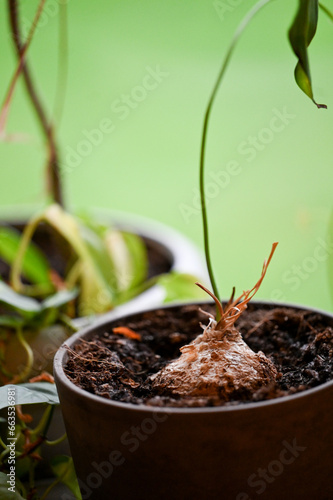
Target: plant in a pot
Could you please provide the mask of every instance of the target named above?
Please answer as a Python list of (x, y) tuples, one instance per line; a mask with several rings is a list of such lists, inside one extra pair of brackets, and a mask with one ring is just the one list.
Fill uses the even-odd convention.
[[(333, 496), (333, 486), (331, 478), (333, 435), (331, 413), (333, 409), (333, 318), (331, 314), (296, 306), (260, 302), (248, 303), (260, 286), (275, 249), (275, 243), (256, 286), (235, 298), (234, 290), (228, 303), (221, 302), (211, 266), (204, 192), (204, 170), (205, 140), (210, 111), (218, 87), (238, 37), (255, 12), (267, 2), (261, 1), (247, 16), (232, 43), (207, 109), (201, 154), (201, 189), (206, 257), (214, 293), (208, 291), (215, 303), (190, 304), (146, 311), (99, 324), (75, 334), (58, 352), (55, 358), (54, 372), (82, 498), (96, 500), (112, 497), (119, 499), (188, 499), (193, 498), (250, 500), (254, 498), (312, 500), (327, 500)], [(301, 64), (313, 34), (318, 2), (301, 2), (290, 33), (293, 47), (297, 31), (297, 42), (302, 48), (296, 78), (310, 94), (308, 67)]]
[[(189, 272), (201, 275), (201, 260), (193, 245), (180, 234), (160, 224), (129, 217), (125, 218), (99, 213), (97, 217), (75, 216), (64, 209), (60, 166), (55, 129), (46, 114), (36, 91), (26, 58), (36, 28), (45, 4), (44, 0), (40, 2), (27, 40), (23, 43), (19, 18), (19, 1), (8, 0), (11, 33), (17, 52), (17, 67), (0, 113), (0, 136), (3, 141), (18, 139), (7, 136), (6, 129), (8, 115), (18, 80), (22, 75), (45, 138), (47, 147), (46, 177), (47, 193), (50, 203), (27, 221), (9, 217), (0, 222), (0, 368), (1, 408), (8, 406), (7, 390), (15, 383), (16, 422), (15, 437), (17, 441), (16, 456), (18, 464), (16, 479), (29, 477), (30, 485), (26, 495), (32, 495), (36, 464), (40, 470), (41, 457), (48, 453), (40, 446), (47, 443), (49, 451), (64, 442), (60, 430), (52, 432), (51, 426), (60, 420), (60, 413), (52, 420), (58, 400), (51, 376), (53, 356), (58, 347), (84, 322), (90, 323), (103, 313), (113, 314), (116, 309), (136, 310), (144, 304), (157, 304), (171, 296), (187, 298), (192, 293), (189, 284), (194, 281)], [(6, 474), (9, 470), (10, 449), (2, 435), (0, 459), (1, 472)], [(52, 463), (54, 474), (63, 475), (64, 465), (70, 467), (70, 458), (65, 461)], [(1, 420), (1, 435), (6, 432), (6, 423)], [(21, 411), (20, 405), (35, 404)], [(40, 407), (38, 402), (52, 405)], [(14, 400), (10, 397), (10, 407)]]

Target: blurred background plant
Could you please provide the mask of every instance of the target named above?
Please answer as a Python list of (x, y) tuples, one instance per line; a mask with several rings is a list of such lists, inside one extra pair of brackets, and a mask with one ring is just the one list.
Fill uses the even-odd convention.
[[(201, 245), (202, 239), (197, 171), (202, 119), (211, 87), (219, 69), (221, 57), (236, 27), (253, 2), (199, 1), (137, 2), (126, 0), (96, 6), (85, 0), (80, 2), (48, 0), (45, 7), (45, 15), (31, 45), (29, 59), (44, 101), (55, 94), (58, 22), (61, 11), (66, 6), (70, 28), (68, 43), (69, 74), (64, 113), (58, 133), (62, 160), (61, 171), (66, 182), (68, 198), (75, 209), (90, 206), (109, 207), (150, 216), (174, 226)], [(333, 69), (330, 63), (332, 22), (320, 11), (318, 32), (310, 47), (310, 57), (316, 101), (328, 104), (328, 112), (319, 112), (298, 89), (292, 77), (296, 61), (288, 42), (287, 33), (298, 6), (298, 0), (273, 2), (262, 11), (248, 28), (235, 53), (213, 113), (208, 144), (207, 167), (207, 193), (210, 222), (214, 237), (212, 249), (218, 279), (225, 290), (253, 281), (255, 270), (269, 241), (280, 240), (279, 257), (271, 270), (271, 281), (264, 283), (259, 293), (260, 297), (302, 303), (329, 310), (332, 306), (328, 291), (326, 264), (333, 247), (327, 237), (327, 228), (331, 206), (331, 162), (333, 145), (329, 135), (332, 129), (331, 98), (328, 82), (332, 81)], [(19, 82), (8, 124), (9, 132), (28, 132), (29, 137), (25, 143), (0, 143), (1, 169), (0, 206), (3, 213), (16, 209), (22, 212), (34, 209), (44, 203), (43, 150), (40, 146), (39, 132), (25, 96), (23, 83)], [(16, 60), (8, 30), (6, 4), (2, 2), (0, 19), (2, 52), (1, 69), (3, 75), (12, 75)], [(21, 1), (21, 19), (27, 33), (38, 2)], [(5, 78), (0, 81), (0, 95), (4, 95), (8, 82)], [(248, 252), (246, 262), (243, 258), (245, 244)]]

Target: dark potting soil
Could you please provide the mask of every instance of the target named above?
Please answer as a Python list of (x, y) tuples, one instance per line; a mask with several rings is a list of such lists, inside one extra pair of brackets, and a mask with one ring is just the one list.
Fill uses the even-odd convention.
[[(180, 355), (179, 348), (188, 343), (203, 331), (198, 323), (207, 323), (207, 317), (194, 305), (185, 305), (180, 308), (163, 309), (134, 316), (125, 325), (123, 321), (113, 322), (112, 328), (121, 326), (129, 328), (139, 334), (142, 340), (132, 339), (110, 330), (99, 335), (95, 333), (88, 341), (83, 340), (75, 346), (75, 350), (69, 350), (69, 357), (65, 370), (68, 377), (72, 382), (91, 393), (117, 401), (154, 406), (204, 406), (229, 405), (270, 399), (303, 391), (333, 379), (333, 329), (319, 313), (288, 308), (263, 306), (259, 308), (251, 303), (236, 324), (244, 339), (255, 352), (262, 351), (275, 365), (280, 373), (277, 382), (252, 394), (237, 392), (233, 401), (226, 403), (216, 398), (178, 398), (168, 395), (158, 395), (152, 388), (150, 376), (157, 372), (170, 361)], [(204, 305), (206, 311), (214, 313), (214, 306)]]

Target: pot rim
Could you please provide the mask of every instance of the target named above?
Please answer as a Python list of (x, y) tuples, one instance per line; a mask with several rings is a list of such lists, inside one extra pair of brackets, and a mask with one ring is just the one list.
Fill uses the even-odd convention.
[[(68, 391), (74, 392), (77, 397), (86, 398), (93, 402), (106, 406), (122, 409), (135, 410), (144, 413), (146, 412), (178, 414), (192, 414), (243, 411), (259, 409), (269, 405), (286, 404), (296, 399), (304, 398), (308, 396), (333, 386), (333, 380), (324, 383), (320, 385), (292, 395), (278, 397), (270, 400), (224, 406), (191, 408), (185, 407), (167, 407), (169, 406), (158, 407), (141, 404), (126, 403), (107, 399), (90, 393), (76, 385), (68, 379), (63, 369), (63, 365), (66, 360), (67, 351), (66, 346), (71, 347), (82, 337), (91, 333), (98, 328), (123, 318), (126, 318), (143, 313), (151, 312), (160, 309), (166, 309), (175, 308), (187, 305), (204, 304), (215, 304), (210, 300), (205, 301), (200, 300), (187, 303), (174, 303), (152, 308), (148, 308), (129, 314), (117, 314), (110, 321), (104, 318), (90, 326), (86, 327), (74, 334), (62, 344), (56, 353), (54, 359), (54, 372), (56, 383), (64, 385)], [(331, 319), (333, 324), (333, 314), (322, 310), (301, 305), (260, 300), (254, 300), (250, 303), (258, 306), (262, 305), (267, 306), (293, 308), (320, 314)]]

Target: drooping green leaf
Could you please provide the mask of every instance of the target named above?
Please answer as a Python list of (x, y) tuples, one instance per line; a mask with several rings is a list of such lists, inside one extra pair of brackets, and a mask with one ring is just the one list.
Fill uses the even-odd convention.
[(88, 227), (81, 224), (79, 220), (73, 216), (65, 212), (57, 205), (51, 205), (44, 213), (44, 219), (62, 235), (69, 243), (77, 254), (81, 262), (80, 273), (80, 281), (81, 289), (80, 300), (82, 313), (104, 312), (106, 310), (111, 308), (113, 304), (112, 300), (114, 292), (114, 275), (112, 272), (112, 263), (108, 257), (104, 243), (99, 236)]
[(91, 214), (86, 211), (81, 211), (78, 213), (76, 213), (76, 216), (80, 221), (83, 225), (89, 228), (97, 234), (100, 238), (104, 239), (106, 233), (110, 228), (110, 224), (107, 224), (98, 220)]
[(29, 328), (44, 328), (55, 323), (59, 317), (62, 307), (67, 304), (78, 296), (79, 292), (78, 288), (76, 287), (71, 290), (62, 290), (44, 300), (41, 304), (42, 309), (40, 314), (33, 319), (27, 326)]
[(12, 283), (15, 290), (20, 290), (24, 287), (20, 281), (20, 275), (24, 254), (36, 228), (42, 222), (46, 222), (66, 240), (75, 252), (78, 259), (67, 279), (71, 285), (78, 282), (80, 284), (79, 309), (80, 315), (85, 315), (104, 312), (112, 308), (114, 303), (114, 287), (113, 276), (111, 272), (112, 264), (109, 258), (103, 241), (88, 227), (84, 227), (77, 218), (63, 210), (59, 205), (54, 204), (49, 206), (40, 214), (33, 218), (25, 228), (18, 255), (13, 265), (12, 276)]
[[(33, 283), (46, 284), (52, 285), (50, 278), (50, 267), (44, 255), (34, 243), (30, 242), (24, 257), (22, 265), (22, 274)], [(21, 233), (10, 227), (0, 227), (0, 258), (11, 265), (15, 260), (21, 239)]]
[(111, 229), (106, 232), (104, 240), (109, 254), (109, 257), (113, 263), (113, 270), (117, 283), (117, 287), (120, 294), (133, 289), (142, 284), (147, 275), (147, 254), (145, 246), (141, 238), (134, 234)]
[(295, 69), (295, 79), (298, 85), (305, 94), (315, 103), (318, 108), (326, 108), (327, 106), (323, 104), (318, 104), (314, 99), (309, 65), (308, 52), (307, 50), (316, 32), (318, 19), (318, 0), (299, 0), (299, 5), (298, 10), (292, 25), (289, 31), (289, 40), (293, 50), (298, 59), (298, 62)]
[(111, 226), (97, 221), (87, 214), (80, 215), (80, 219), (84, 222), (84, 225), (99, 236), (103, 240), (107, 250), (108, 255), (107, 268), (104, 272), (109, 272), (108, 282), (112, 284), (117, 294), (121, 294), (127, 290), (135, 289), (139, 285), (146, 279), (148, 258), (145, 245), (141, 237), (135, 234), (110, 227)]
[(67, 486), (74, 495), (77, 500), (82, 500), (79, 486), (76, 475), (72, 458), (67, 456), (61, 455), (52, 458), (50, 463), (53, 472), (56, 477), (60, 479), (63, 484)]
[(118, 294), (116, 302), (116, 306), (123, 304), (141, 294), (156, 284), (158, 280), (162, 275), (158, 276), (155, 276), (151, 278), (146, 280), (136, 287), (134, 288), (128, 289)]
[(122, 234), (128, 250), (130, 257), (130, 268), (131, 278), (129, 283), (128, 288), (134, 288), (142, 283), (147, 277), (147, 264), (148, 262), (147, 251), (142, 239), (138, 236), (132, 233), (124, 232)]
[(0, 409), (7, 407), (12, 405), (12, 400), (8, 398), (8, 391), (14, 391), (15, 405), (19, 404), (21, 405), (25, 404), (46, 403), (57, 405), (59, 404), (59, 400), (57, 390), (55, 385), (47, 382), (35, 382), (33, 383), (26, 383), (14, 385), (7, 385), (0, 387)]
[(114, 267), (103, 238), (96, 232), (90, 228), (80, 224), (80, 234), (94, 263), (97, 273), (100, 274), (103, 280), (103, 286), (107, 288), (111, 293), (112, 297), (117, 291), (117, 281), (115, 275)]
[(207, 295), (202, 289), (194, 284), (199, 280), (194, 276), (188, 274), (172, 272), (173, 273), (165, 274), (158, 278), (157, 283), (165, 289), (166, 295), (163, 303), (177, 302), (181, 302), (191, 300), (203, 300), (207, 299)]
[(79, 292), (78, 288), (75, 288), (71, 290), (62, 290), (44, 300), (41, 305), (42, 310), (53, 309), (58, 309), (62, 306), (73, 300), (77, 297)]
[(16, 329), (21, 327), (25, 324), (23, 318), (15, 316), (1, 315), (0, 318), (0, 326), (9, 328), (13, 328)]
[[(66, 278), (67, 285), (70, 289), (77, 283), (80, 287), (80, 293), (78, 297), (78, 305), (79, 315), (87, 315), (106, 312), (111, 309), (122, 300), (124, 292), (135, 293), (146, 277), (146, 256), (145, 247), (141, 239), (134, 235), (121, 233), (117, 231), (112, 232), (104, 226), (97, 224), (95, 228), (92, 223), (86, 224), (76, 217), (65, 212), (60, 206), (54, 204), (47, 207), (43, 212), (32, 219), (26, 226), (12, 271), (12, 286), (17, 291), (36, 293), (36, 289), (30, 289), (21, 283), (20, 279), (23, 259), (34, 232), (42, 221), (47, 223), (65, 239), (76, 253), (77, 259)], [(110, 233), (119, 235), (119, 238), (110, 242), (109, 237)]]
[(15, 292), (12, 288), (7, 285), (2, 281), (0, 281), (0, 303), (4, 304), (10, 308), (17, 311), (26, 317), (31, 317), (41, 312), (42, 308), (40, 304), (35, 300), (31, 298), (20, 294)]
[(77, 297), (79, 292), (77, 288), (70, 290), (63, 290), (47, 298), (41, 303), (37, 302), (36, 300), (14, 292), (8, 285), (0, 281), (0, 303), (4, 304), (8, 309), (19, 314), (16, 315), (4, 314), (0, 315), (0, 326), (16, 329), (20, 327), (24, 327), (32, 329), (38, 329), (54, 323), (57, 319), (59, 315), (59, 310), (61, 307)]
[[(9, 477), (4, 472), (0, 472), (0, 496), (1, 500), (24, 500), (24, 499), (18, 491), (18, 487), (16, 483), (14, 487), (9, 483), (6, 481), (9, 481)], [(8, 490), (10, 489), (8, 488), (14, 488), (12, 489)]]

